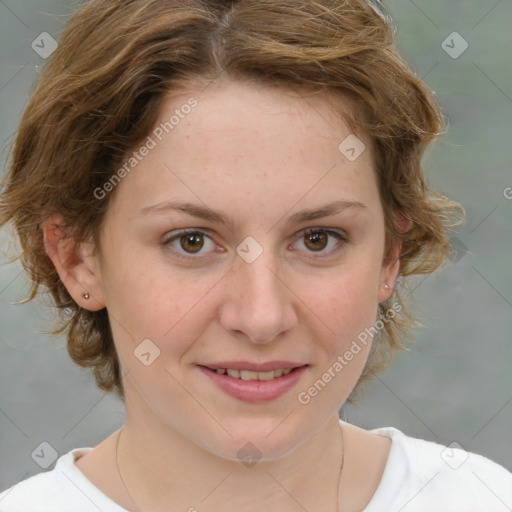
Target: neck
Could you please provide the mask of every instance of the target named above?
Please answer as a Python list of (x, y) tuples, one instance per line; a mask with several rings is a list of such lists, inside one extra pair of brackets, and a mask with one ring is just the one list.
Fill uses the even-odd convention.
[[(245, 510), (277, 509), (284, 512), (301, 509), (334, 512), (337, 507), (343, 450), (338, 417), (333, 416), (308, 440), (278, 459), (266, 459), (253, 452), (255, 461), (230, 460), (201, 447), (176, 431), (155, 420), (150, 424), (134, 420), (145, 416), (132, 414), (127, 406), (126, 423), (118, 440), (118, 461), (129, 510), (169, 510), (170, 504), (174, 510), (222, 510), (226, 512)], [(251, 447), (247, 452), (251, 457)]]

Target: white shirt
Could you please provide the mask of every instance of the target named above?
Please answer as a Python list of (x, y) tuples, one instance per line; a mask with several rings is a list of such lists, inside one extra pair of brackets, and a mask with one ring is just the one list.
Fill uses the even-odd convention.
[[(451, 448), (432, 442), (410, 437), (393, 427), (384, 427), (370, 431), (392, 438), (392, 444), (384, 472), (376, 492), (363, 512), (512, 512), (512, 474), (500, 465), (480, 455), (465, 452), (462, 448)], [(0, 494), (0, 512), (128, 512), (96, 488), (74, 464), (75, 458), (93, 448), (87, 447), (74, 449), (59, 458), (53, 470), (38, 474), (20, 482)], [(200, 512), (199, 503), (196, 508)]]

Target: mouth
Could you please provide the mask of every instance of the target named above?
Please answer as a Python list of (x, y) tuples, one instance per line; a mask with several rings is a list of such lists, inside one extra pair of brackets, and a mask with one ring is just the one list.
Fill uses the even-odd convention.
[(308, 364), (281, 362), (273, 362), (262, 365), (238, 362), (230, 362), (209, 365), (197, 365), (198, 369), (219, 389), (232, 397), (242, 401), (256, 403), (270, 401), (278, 398), (297, 386), (302, 376), (307, 370)]
[(236, 368), (211, 368), (207, 366), (201, 366), (204, 368), (220, 375), (225, 375), (235, 379), (246, 381), (268, 381), (280, 378), (289, 374), (297, 369), (307, 365), (303, 365), (290, 368), (278, 368), (274, 370), (264, 371), (259, 371), (243, 370)]

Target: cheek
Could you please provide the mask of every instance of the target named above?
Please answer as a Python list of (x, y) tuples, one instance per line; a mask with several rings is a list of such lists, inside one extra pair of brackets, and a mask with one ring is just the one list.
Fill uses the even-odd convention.
[(362, 330), (375, 322), (376, 318), (378, 301), (379, 268), (375, 263), (370, 262), (366, 264), (351, 265), (332, 272), (328, 276), (324, 276), (320, 281), (310, 281), (309, 291), (303, 296), (304, 303), (325, 323), (331, 333), (335, 333), (338, 347), (342, 342), (347, 342), (351, 337), (356, 336)]
[(351, 393), (360, 377), (366, 363), (372, 344), (371, 329), (377, 318), (376, 284), (379, 273), (369, 267), (360, 270), (353, 268), (348, 273), (340, 273), (316, 287), (303, 300), (311, 309), (309, 325), (319, 325), (317, 332), (310, 332), (310, 336), (321, 349), (318, 353), (317, 363), (309, 381), (301, 389), (297, 397), (299, 404), (308, 406), (312, 403), (315, 408), (325, 410), (333, 410), (340, 407)]
[[(148, 272), (139, 275), (137, 279), (128, 279), (121, 284), (111, 298), (116, 301), (115, 312), (110, 312), (113, 334), (126, 384), (126, 391), (133, 400), (134, 394), (129, 388), (136, 389), (135, 395), (141, 397), (151, 407), (155, 406), (169, 422), (174, 417), (167, 408), (169, 403), (179, 404), (186, 418), (188, 413), (192, 417), (198, 414), (193, 400), (189, 400), (181, 384), (184, 376), (183, 371), (188, 362), (187, 355), (196, 341), (201, 337), (208, 324), (213, 321), (212, 312), (213, 308), (207, 297), (208, 293), (218, 280), (211, 282), (211, 277), (194, 280), (170, 276), (168, 281), (161, 276), (157, 279)], [(127, 294), (123, 293), (130, 284), (135, 293)]]
[(174, 358), (178, 358), (200, 334), (206, 323), (210, 320), (211, 313), (207, 298), (210, 291), (215, 287), (222, 275), (193, 275), (187, 270), (173, 271), (157, 262), (150, 262), (132, 252), (129, 256), (118, 260), (107, 269), (108, 280), (104, 281), (106, 301), (115, 341), (122, 359), (122, 353), (129, 355), (143, 339), (150, 339), (165, 354), (171, 352)]

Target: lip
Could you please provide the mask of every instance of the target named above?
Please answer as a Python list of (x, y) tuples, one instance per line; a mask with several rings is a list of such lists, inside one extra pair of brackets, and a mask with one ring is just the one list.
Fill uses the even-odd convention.
[(251, 371), (262, 372), (271, 371), (279, 369), (291, 369), (303, 366), (305, 366), (304, 363), (281, 360), (275, 360), (262, 363), (258, 363), (245, 361), (223, 361), (215, 363), (201, 364), (198, 365), (215, 370), (218, 369), (233, 369)]
[[(233, 397), (246, 402), (256, 403), (270, 401), (276, 399), (284, 394), (295, 386), (307, 369), (309, 365), (296, 365), (294, 370), (288, 374), (268, 381), (246, 381), (228, 376), (219, 374), (208, 366), (197, 366), (206, 375), (223, 391), (227, 394)], [(247, 368), (240, 367), (239, 364), (234, 366), (227, 366), (227, 368), (241, 369), (243, 370)], [(274, 366), (274, 369), (283, 368), (287, 368), (282, 366)], [(251, 362), (251, 368), (258, 366)], [(250, 371), (271, 371), (269, 370), (249, 370)], [(266, 368), (269, 368), (270, 363), (266, 363)], [(226, 366), (219, 366), (219, 368), (226, 368)]]

